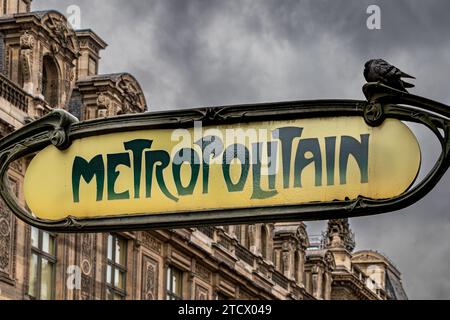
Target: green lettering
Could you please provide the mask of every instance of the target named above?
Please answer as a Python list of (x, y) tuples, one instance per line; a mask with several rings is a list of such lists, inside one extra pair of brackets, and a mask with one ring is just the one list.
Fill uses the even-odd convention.
[(107, 182), (108, 196), (108, 200), (125, 200), (130, 199), (130, 195), (129, 190), (121, 193), (115, 193), (115, 185), (120, 173), (117, 171), (117, 167), (121, 165), (131, 168), (130, 154), (126, 153), (122, 153), (118, 154), (107, 154)]
[(252, 145), (253, 158), (252, 160), (253, 166), (252, 164), (253, 179), (253, 190), (252, 199), (265, 199), (273, 197), (279, 193), (275, 190), (265, 191), (261, 188), (261, 165), (262, 151), (263, 143), (256, 143)]
[(80, 202), (80, 188), (81, 178), (83, 178), (88, 185), (92, 181), (95, 176), (97, 184), (97, 196), (96, 201), (102, 201), (103, 197), (105, 177), (105, 168), (103, 159), (102, 155), (96, 155), (89, 163), (84, 159), (80, 157), (75, 158), (72, 170), (72, 180), (73, 200), (76, 204)]
[(133, 156), (134, 180), (134, 195), (135, 199), (139, 199), (140, 197), (141, 178), (142, 168), (142, 159), (144, 150), (151, 148), (153, 141), (151, 140), (135, 140), (124, 143), (125, 149), (132, 152)]
[(289, 189), (290, 185), (291, 161), (292, 157), (292, 147), (294, 139), (301, 137), (303, 132), (303, 128), (291, 127), (286, 127), (275, 130), (272, 134), (275, 139), (279, 139), (281, 141), (282, 149), (282, 155), (283, 177), (283, 185), (285, 189)]
[(278, 143), (276, 142), (268, 142), (268, 148), (267, 153), (268, 151), (269, 167), (269, 189), (276, 189), (276, 177), (277, 173), (278, 153)]
[(347, 184), (347, 179), (348, 163), (350, 155), (352, 155), (356, 161), (359, 167), (361, 176), (361, 183), (368, 183), (369, 178), (368, 173), (369, 142), (370, 134), (361, 135), (361, 142), (349, 136), (343, 136), (341, 141), (340, 156), (339, 164), (340, 168), (340, 181), (341, 185)]
[[(200, 168), (200, 158), (196, 151), (188, 148), (184, 148), (179, 151), (175, 156), (173, 162), (172, 167), (174, 179), (178, 194), (181, 196), (191, 195), (193, 194), (198, 180)], [(183, 163), (188, 163), (191, 170), (191, 174), (189, 183), (187, 187), (183, 186), (181, 179), (181, 170)]]
[(202, 160), (203, 164), (202, 168), (203, 190), (203, 194), (207, 194), (209, 190), (209, 181), (210, 165), (211, 159), (216, 159), (223, 151), (224, 147), (223, 142), (219, 137), (215, 136), (208, 136), (200, 140), (195, 143), (202, 148)]
[[(249, 151), (244, 145), (240, 144), (235, 144), (228, 147), (224, 153), (223, 158), (222, 170), (227, 187), (229, 192), (241, 192), (243, 191), (248, 177), (250, 166), (249, 160), (250, 156)], [(234, 159), (239, 159), (241, 166), (241, 176), (238, 182), (234, 184), (231, 178), (231, 164)]]
[(165, 183), (164, 178), (164, 170), (169, 166), (170, 162), (170, 158), (169, 154), (165, 151), (159, 150), (161, 151), (149, 151), (145, 152), (146, 178), (146, 197), (151, 199), (152, 193), (153, 169), (155, 166), (156, 176), (157, 182), (160, 189), (164, 194), (168, 198), (176, 202), (179, 200), (179, 199), (172, 195), (168, 189)]
[(335, 183), (335, 160), (336, 154), (335, 156), (336, 146), (336, 137), (327, 137), (325, 138), (326, 150), (326, 157), (327, 179), (327, 185), (332, 187)]
[[(295, 163), (295, 182), (294, 186), (297, 188), (302, 188), (302, 173), (304, 169), (314, 162), (315, 166), (315, 186), (322, 186), (322, 159), (320, 146), (319, 141), (316, 137), (312, 139), (305, 139), (300, 141), (298, 147)], [(305, 156), (308, 152), (312, 153), (312, 157), (308, 158)]]

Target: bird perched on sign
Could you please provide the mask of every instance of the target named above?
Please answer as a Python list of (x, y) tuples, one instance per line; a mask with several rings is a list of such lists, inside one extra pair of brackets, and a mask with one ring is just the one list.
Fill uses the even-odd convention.
[(402, 80), (402, 78), (407, 78), (414, 79), (416, 78), (401, 71), (401, 70), (382, 59), (375, 59), (368, 61), (365, 65), (364, 76), (367, 82), (380, 82), (395, 89), (408, 93), (407, 88), (411, 88), (415, 87), (414, 85), (409, 83)]

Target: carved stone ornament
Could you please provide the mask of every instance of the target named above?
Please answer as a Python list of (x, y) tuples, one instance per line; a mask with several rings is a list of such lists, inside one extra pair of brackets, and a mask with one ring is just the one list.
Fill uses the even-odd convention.
[(14, 246), (14, 242), (12, 238), (13, 234), (13, 226), (14, 228), (13, 219), (14, 219), (11, 212), (7, 207), (2, 199), (0, 199), (0, 275), (3, 274), (7, 275), (8, 277), (12, 277), (13, 271)]
[(67, 48), (71, 50), (77, 54), (79, 53), (79, 45), (75, 33), (69, 24), (64, 16), (53, 12), (43, 18), (43, 24), (45, 28), (49, 31), (50, 35), (56, 42), (52, 44), (52, 52), (55, 54), (59, 52), (61, 48)]
[(207, 281), (209, 281), (211, 274), (211, 272), (205, 267), (199, 264), (197, 264), (196, 267), (196, 272), (199, 277)]
[(99, 109), (109, 109), (109, 108), (111, 104), (111, 100), (106, 94), (102, 93), (100, 93), (97, 98), (97, 105)]
[(87, 300), (91, 299), (94, 295), (94, 278), (95, 272), (96, 248), (96, 244), (95, 239), (96, 235), (90, 234), (81, 234), (81, 272), (82, 270), (81, 279), (81, 297), (83, 300)]
[(143, 264), (142, 268), (143, 272), (142, 279), (142, 299), (147, 300), (157, 300), (158, 298), (159, 269), (159, 263), (153, 259), (147, 256), (143, 256)]
[(309, 242), (308, 235), (307, 233), (304, 225), (300, 225), (297, 230), (297, 237), (300, 243), (300, 246), (304, 249), (308, 247), (309, 246)]
[(123, 102), (122, 113), (134, 113), (142, 111), (145, 109), (145, 99), (141, 90), (135, 80), (131, 78), (127, 74), (120, 76), (117, 80), (115, 84), (116, 88), (120, 91), (123, 98)]
[(335, 260), (333, 254), (331, 252), (327, 252), (325, 255), (325, 262), (327, 266), (327, 267), (330, 271), (334, 270), (335, 266)]
[(117, 84), (116, 83), (117, 88), (121, 90), (126, 98), (130, 101), (133, 106), (138, 104), (138, 95), (137, 91), (132, 84), (128, 81), (122, 78), (122, 80), (121, 78)]
[(151, 236), (148, 232), (144, 232), (142, 235), (142, 245), (147, 248), (159, 254), (161, 254), (162, 250), (162, 243)]
[(353, 232), (351, 230), (349, 224), (348, 219), (333, 219), (329, 221), (328, 226), (327, 233), (328, 245), (333, 248), (337, 248), (339, 247), (344, 248), (350, 252), (352, 252), (356, 246)]
[(20, 38), (20, 43), (21, 49), (25, 49), (25, 50), (29, 49), (33, 49), (35, 44), (35, 39), (33, 35), (28, 32), (30, 31), (25, 31), (23, 35)]

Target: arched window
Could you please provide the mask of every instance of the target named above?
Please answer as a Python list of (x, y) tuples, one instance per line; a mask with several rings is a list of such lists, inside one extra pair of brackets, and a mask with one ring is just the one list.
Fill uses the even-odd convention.
[(59, 103), (59, 73), (57, 65), (54, 59), (47, 54), (43, 59), (42, 89), (42, 93), (46, 101), (50, 106), (54, 108), (58, 107)]
[(268, 258), (268, 235), (266, 227), (263, 224), (261, 227), (261, 253), (263, 258), (266, 259)]

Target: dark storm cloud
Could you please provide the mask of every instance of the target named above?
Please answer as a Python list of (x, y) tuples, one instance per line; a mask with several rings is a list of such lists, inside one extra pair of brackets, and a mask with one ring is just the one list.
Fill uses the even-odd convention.
[[(362, 68), (364, 62), (373, 57), (382, 57), (417, 77), (415, 93), (444, 102), (450, 102), (450, 20), (448, 16), (450, 2), (444, 0), (410, 1), (312, 0), (308, 1), (280, 0), (128, 0), (35, 0), (34, 9), (56, 8), (63, 12), (73, 3), (82, 8), (82, 27), (93, 29), (111, 45), (103, 54), (101, 73), (128, 71), (136, 76), (145, 90), (150, 110), (267, 101), (324, 98), (362, 98), (361, 87), (363, 83)], [(435, 191), (414, 207), (397, 213), (351, 220), (357, 237), (358, 248), (372, 248), (384, 252), (396, 263), (403, 274), (404, 283), (410, 298), (450, 298), (450, 255), (449, 174)], [(382, 12), (382, 30), (372, 32), (366, 28), (366, 8), (372, 4), (380, 5)], [(424, 155), (436, 151), (427, 135), (420, 133)], [(314, 223), (310, 225), (310, 233), (318, 233), (325, 223)], [(424, 163), (429, 167), (431, 163), (427, 156)]]

